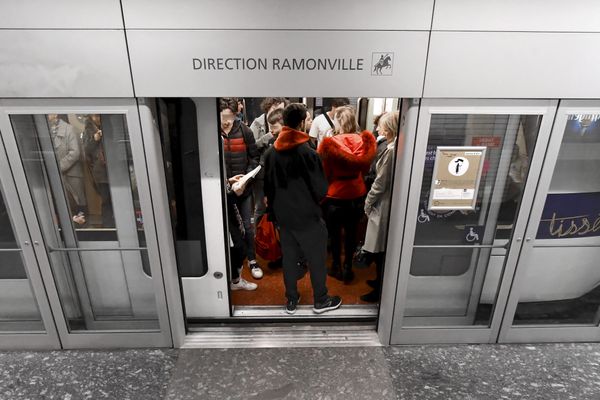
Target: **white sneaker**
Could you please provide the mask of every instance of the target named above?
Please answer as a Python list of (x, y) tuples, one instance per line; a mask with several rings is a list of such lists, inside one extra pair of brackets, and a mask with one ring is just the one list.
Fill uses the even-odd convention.
[(251, 267), (251, 273), (254, 279), (261, 279), (263, 276), (263, 272), (261, 268), (257, 265), (256, 264), (252, 266)]
[(244, 279), (240, 277), (239, 281), (236, 283), (231, 282), (230, 285), (231, 290), (234, 291), (239, 290), (243, 290), (252, 291), (257, 289), (258, 285), (254, 283), (249, 282)]

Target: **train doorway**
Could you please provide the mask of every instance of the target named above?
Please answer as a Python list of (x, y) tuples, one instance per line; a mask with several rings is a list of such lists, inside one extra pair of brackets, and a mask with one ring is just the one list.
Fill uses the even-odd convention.
[[(19, 329), (46, 336), (52, 347), (72, 348), (91, 347), (170, 347), (172, 341), (149, 188), (147, 168), (136, 100), (17, 100), (0, 102), (0, 129), (7, 158), (1, 157), (3, 193), (17, 231), (15, 250), (19, 250), (26, 265), (26, 274), (14, 268), (12, 279), (1, 279), (3, 302), (21, 310)], [(38, 329), (22, 329), (26, 319), (40, 322)], [(37, 303), (31, 300), (33, 290)]]
[[(369, 260), (361, 263), (354, 259), (354, 279), (345, 281), (331, 277), (326, 278), (330, 293), (341, 295), (344, 303), (342, 307), (325, 316), (319, 316), (312, 311), (312, 293), (309, 276), (305, 276), (298, 284), (302, 300), (297, 313), (292, 316), (284, 312), (285, 301), (283, 275), (280, 266), (257, 255), (256, 259), (262, 270), (262, 277), (254, 276), (246, 260), (242, 269), (242, 278), (256, 285), (256, 290), (232, 290), (230, 283), (230, 256), (225, 185), (226, 168), (219, 136), (220, 127), (218, 99), (210, 98), (178, 99), (164, 98), (151, 100), (161, 134), (163, 164), (165, 169), (173, 238), (187, 322), (191, 324), (230, 321), (262, 321), (335, 320), (369, 321), (374, 328), (378, 316), (380, 292), (375, 263)], [(400, 110), (401, 99), (373, 98), (346, 98), (346, 102), (355, 112), (360, 129), (374, 131), (374, 117)], [(266, 98), (240, 98), (238, 120), (249, 128), (254, 121), (267, 122), (260, 105)], [(304, 103), (313, 118), (325, 119), (324, 113), (331, 110), (332, 98), (288, 98), (284, 101)], [(357, 255), (365, 238), (366, 218), (361, 218), (356, 242), (351, 252)], [(331, 267), (332, 255), (330, 250), (326, 266)], [(377, 298), (363, 297), (374, 291)], [(256, 224), (259, 220), (253, 216), (252, 223)], [(253, 209), (258, 205), (254, 198)], [(361, 206), (360, 214), (365, 214)]]

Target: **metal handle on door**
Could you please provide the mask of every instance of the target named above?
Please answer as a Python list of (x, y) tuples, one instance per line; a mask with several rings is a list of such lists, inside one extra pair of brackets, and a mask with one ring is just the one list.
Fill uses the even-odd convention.
[(526, 237), (525, 241), (528, 242), (532, 241), (531, 240), (531, 238), (530, 237)]
[(55, 248), (48, 245), (48, 252), (79, 252), (102, 251), (142, 251), (147, 250), (147, 247), (122, 247), (112, 248), (108, 247), (104, 248)]

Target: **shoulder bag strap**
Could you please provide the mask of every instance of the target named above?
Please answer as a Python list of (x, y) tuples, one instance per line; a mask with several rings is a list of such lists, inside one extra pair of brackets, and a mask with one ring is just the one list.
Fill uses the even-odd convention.
[(324, 115), (327, 121), (331, 127), (331, 128), (335, 130), (335, 126), (333, 122), (327, 113), (326, 111), (323, 115)]

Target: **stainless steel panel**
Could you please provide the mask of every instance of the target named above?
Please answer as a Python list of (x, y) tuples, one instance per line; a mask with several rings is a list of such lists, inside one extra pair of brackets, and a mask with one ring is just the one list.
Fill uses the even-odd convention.
[(172, 338), (174, 347), (179, 348), (183, 345), (186, 334), (181, 292), (181, 287), (178, 275), (173, 236), (170, 223), (169, 204), (167, 197), (167, 188), (162, 156), (160, 138), (156, 121), (152, 110), (145, 101), (141, 100), (139, 104), (140, 121), (147, 162), (149, 181), (156, 226), (157, 237), (166, 294), (166, 298)]
[[(313, 1), (305, 2), (283, 2), (276, 0), (265, 0), (258, 2), (251, 2), (243, 0), (232, 0), (225, 2), (217, 0), (174, 0), (167, 2), (159, 0), (122, 0), (125, 24), (128, 29), (323, 29), (337, 30), (342, 29), (429, 30), (433, 8), (433, 0), (379, 0), (368, 2), (360, 0), (331, 0), (324, 2)], [(331, 41), (329, 37), (313, 44), (324, 43), (329, 48)]]
[[(196, 107), (198, 126), (198, 140), (201, 176), (202, 201), (205, 231), (211, 233), (206, 235), (206, 244), (208, 272), (201, 277), (186, 277), (181, 279), (185, 303), (186, 317), (229, 317), (230, 313), (227, 262), (227, 253), (229, 246), (223, 224), (225, 211), (223, 207), (224, 193), (220, 167), (221, 163), (220, 154), (217, 150), (220, 145), (218, 135), (210, 135), (205, 132), (218, 132), (216, 113), (216, 104), (214, 98), (195, 98), (194, 102)], [(214, 273), (220, 273), (221, 278), (217, 279)]]
[(0, 30), (0, 97), (132, 97), (133, 93), (124, 31), (111, 30), (101, 31), (93, 30)]
[(381, 295), (378, 325), (378, 334), (382, 344), (391, 344), (392, 331), (395, 311), (395, 300), (397, 296), (401, 254), (406, 216), (406, 209), (408, 205), (408, 197), (412, 165), (412, 158), (417, 130), (417, 123), (419, 115), (419, 100), (413, 99), (403, 99), (401, 107), (402, 129), (404, 136), (403, 146), (399, 146), (395, 165), (390, 216), (390, 221), (388, 229), (387, 249)]
[(424, 97), (495, 98), (597, 98), (600, 91), (600, 75), (594, 66), (600, 65), (600, 34), (588, 33), (468, 32), (432, 32), (431, 37), (424, 93)]
[(55, 0), (51, 1), (41, 0), (2, 0), (0, 16), (0, 29), (123, 29), (123, 23), (120, 4), (119, 0)]
[(600, 18), (591, 17), (600, 15), (600, 3), (595, 0), (572, 0), (567, 2), (562, 0), (530, 0), (526, 1), (516, 0), (436, 0), (432, 30), (483, 31), (537, 31), (560, 32), (600, 32)]

